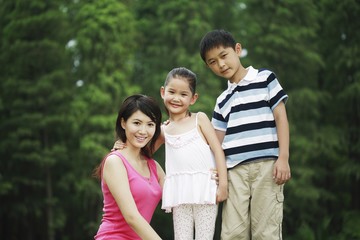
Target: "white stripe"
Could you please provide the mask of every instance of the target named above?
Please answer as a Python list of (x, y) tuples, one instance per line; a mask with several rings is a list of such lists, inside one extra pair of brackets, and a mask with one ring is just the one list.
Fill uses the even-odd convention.
[(268, 142), (277, 141), (277, 134), (266, 134), (268, 135), (263, 135), (251, 137), (234, 139), (232, 141), (228, 141), (227, 136), (225, 136), (226, 140), (224, 138), (224, 141), (222, 145), (224, 150), (225, 149), (226, 149), (238, 147), (250, 145), (260, 143), (264, 143)]
[[(228, 121), (228, 127), (232, 127), (250, 123), (255, 123), (263, 121), (273, 121), (274, 119), (274, 117), (271, 111), (269, 113), (265, 113), (258, 115), (256, 115), (256, 112), (258, 111), (251, 110), (241, 113), (241, 112), (234, 114), (233, 114), (232, 118), (235, 118)], [(254, 118), (254, 114), (256, 117), (257, 118)], [(247, 114), (247, 113), (251, 113), (252, 114)]]

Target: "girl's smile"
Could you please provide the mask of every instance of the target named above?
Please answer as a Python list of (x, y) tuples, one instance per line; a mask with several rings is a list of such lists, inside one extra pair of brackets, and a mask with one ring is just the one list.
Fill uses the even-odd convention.
[(164, 103), (169, 112), (171, 118), (174, 114), (178, 115), (188, 111), (189, 106), (195, 103), (197, 95), (193, 95), (190, 89), (189, 84), (185, 79), (179, 78), (172, 78), (166, 86), (166, 87), (161, 88), (161, 95), (164, 101)]

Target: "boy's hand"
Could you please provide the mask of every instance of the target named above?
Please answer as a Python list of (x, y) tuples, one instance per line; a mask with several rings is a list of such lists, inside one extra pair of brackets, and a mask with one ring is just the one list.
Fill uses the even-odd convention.
[(113, 149), (112, 147), (111, 151), (119, 150), (123, 150), (122, 149), (126, 148), (126, 144), (121, 141), (122, 140), (117, 140), (114, 144)]
[(280, 185), (283, 184), (288, 181), (291, 177), (290, 167), (287, 159), (278, 158), (274, 165), (273, 175), (273, 179), (274, 179), (276, 184)]

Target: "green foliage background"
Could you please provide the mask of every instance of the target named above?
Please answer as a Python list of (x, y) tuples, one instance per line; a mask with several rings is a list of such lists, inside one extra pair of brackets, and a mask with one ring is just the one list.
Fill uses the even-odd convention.
[[(114, 143), (114, 124), (118, 108), (124, 98), (130, 94), (142, 93), (156, 97), (160, 101), (159, 91), (168, 71), (175, 67), (182, 66), (192, 69), (199, 76), (198, 91), (200, 97), (192, 110), (206, 112), (210, 118), (216, 98), (226, 86), (226, 81), (218, 78), (203, 64), (198, 52), (199, 41), (206, 32), (216, 28), (223, 28), (231, 32), (249, 53), (241, 59), (244, 66), (273, 69), (289, 96), (287, 107), (291, 131), (290, 161), (293, 177), (285, 186), (286, 193), (283, 228), (284, 239), (296, 240), (335, 239), (339, 240), (360, 239), (360, 195), (359, 191), (360, 169), (360, 80), (360, 3), (356, 0), (274, 0), (270, 1), (252, 0), (205, 1), (125, 0), (51, 0), (0, 0), (0, 239), (13, 240), (54, 239), (92, 239), (97, 230), (101, 218), (102, 198), (99, 183), (92, 175), (92, 171)], [(157, 209), (151, 224), (164, 239), (173, 239), (171, 215)], [(164, 166), (164, 156), (162, 147), (154, 157)], [(219, 239), (219, 219), (215, 239)]]

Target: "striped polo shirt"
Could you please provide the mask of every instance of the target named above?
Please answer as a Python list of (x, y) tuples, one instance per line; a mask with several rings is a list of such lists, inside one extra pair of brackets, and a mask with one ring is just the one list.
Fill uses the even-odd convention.
[(272, 158), (276, 159), (278, 157), (279, 149), (276, 126), (273, 113), (273, 109), (282, 101), (286, 102), (288, 98), (278, 81), (274, 73), (266, 69), (257, 70), (250, 66), (246, 75), (239, 83), (235, 84), (228, 82), (228, 87), (217, 99), (212, 119), (212, 123), (215, 129), (226, 132), (222, 145), (226, 157), (227, 167), (232, 168), (238, 164), (265, 158)]

